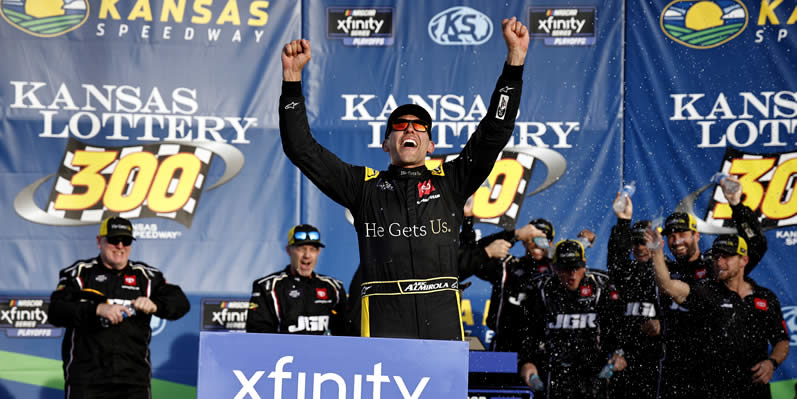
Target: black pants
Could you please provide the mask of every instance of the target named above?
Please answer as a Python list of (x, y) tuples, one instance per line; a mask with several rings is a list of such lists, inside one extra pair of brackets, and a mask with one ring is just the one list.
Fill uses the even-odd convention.
[(657, 395), (659, 376), (659, 359), (638, 359), (629, 363), (627, 367), (622, 371), (614, 374), (608, 383), (610, 393), (609, 397), (613, 399), (655, 399)]
[(150, 386), (119, 384), (109, 384), (81, 385), (69, 384), (65, 386), (65, 399), (151, 399)]
[(584, 399), (597, 399), (606, 397), (606, 381), (597, 379), (598, 370), (593, 372), (585, 370), (579, 372), (557, 370), (546, 379), (546, 395), (540, 395), (541, 398), (554, 399), (571, 399), (575, 398)]

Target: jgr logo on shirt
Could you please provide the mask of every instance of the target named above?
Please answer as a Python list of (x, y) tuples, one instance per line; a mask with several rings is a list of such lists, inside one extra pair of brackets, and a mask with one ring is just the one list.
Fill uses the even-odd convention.
[(648, 317), (652, 318), (656, 317), (656, 311), (655, 307), (653, 303), (643, 302), (632, 302), (627, 304), (625, 316), (635, 316)]
[(288, 331), (292, 333), (297, 332), (307, 331), (311, 332), (320, 331), (327, 331), (329, 324), (329, 316), (299, 316), (297, 321), (297, 325), (292, 325), (288, 327)]
[(587, 313), (585, 314), (558, 314), (556, 317), (556, 321), (548, 323), (548, 327), (551, 329), (576, 329), (595, 328), (597, 327), (596, 323), (597, 315), (596, 313)]

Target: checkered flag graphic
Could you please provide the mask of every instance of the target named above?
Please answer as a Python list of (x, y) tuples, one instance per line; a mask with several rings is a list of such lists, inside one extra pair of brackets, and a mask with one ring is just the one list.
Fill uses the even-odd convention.
[[(78, 220), (86, 222), (101, 222), (104, 218), (117, 215), (130, 219), (156, 217), (174, 220), (187, 227), (191, 226), (214, 154), (208, 150), (197, 146), (174, 143), (162, 143), (115, 147), (106, 147), (85, 144), (73, 138), (70, 138), (56, 176), (55, 181), (47, 202), (47, 213), (66, 219)], [(85, 209), (73, 210), (57, 209), (55, 203), (59, 195), (74, 195), (86, 193), (88, 187), (81, 185), (72, 185), (73, 177), (81, 170), (82, 166), (74, 166), (72, 162), (77, 151), (98, 152), (115, 152), (118, 156), (112, 163), (98, 173), (105, 181), (105, 189), (120, 160), (128, 155), (145, 151), (154, 155), (160, 166), (165, 158), (179, 154), (193, 154), (201, 163), (199, 173), (191, 189), (190, 196), (180, 208), (168, 213), (156, 212), (149, 208), (146, 199), (134, 209), (121, 212), (110, 210), (102, 199)], [(131, 194), (141, 172), (138, 168), (133, 168), (127, 177), (121, 196), (125, 197)], [(184, 170), (178, 167), (170, 178), (166, 193), (167, 197), (175, 194)]]
[[(491, 190), (490, 200), (495, 200), (506, 187), (511, 187), (515, 189), (514, 198), (512, 202), (504, 213), (497, 217), (491, 218), (484, 218), (474, 217), (474, 223), (484, 223), (497, 225), (505, 229), (514, 229), (516, 225), (518, 214), (524, 201), (526, 192), (532, 173), (535, 162), (534, 156), (526, 152), (506, 149), (499, 154), (498, 159), (503, 160), (511, 159), (515, 160), (523, 166), (523, 172), (519, 182), (505, 182), (506, 175), (499, 176)], [(453, 154), (432, 155), (430, 159), (440, 159), (444, 162), (450, 161), (458, 157), (458, 153)], [(487, 179), (481, 186), (490, 188)], [(474, 208), (474, 212), (479, 211)]]

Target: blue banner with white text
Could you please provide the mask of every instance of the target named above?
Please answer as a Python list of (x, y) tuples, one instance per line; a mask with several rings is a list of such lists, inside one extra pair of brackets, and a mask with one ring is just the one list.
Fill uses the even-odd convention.
[[(636, 181), (634, 219), (660, 217), (680, 208), (698, 216), (705, 249), (716, 233), (729, 231), (729, 208), (709, 178), (718, 171), (736, 175), (744, 182), (745, 203), (762, 215), (770, 249), (751, 277), (779, 295), (790, 331), (797, 331), (797, 303), (788, 260), (797, 242), (796, 166), (797, 62), (796, 1), (740, 0), (672, 1), (551, 0), (510, 2), (371, 0), (242, 1), (104, 0), (0, 0), (0, 47), (5, 55), (0, 73), (0, 238), (3, 277), (0, 282), (0, 364), (27, 364), (42, 373), (21, 374), (0, 366), (0, 397), (44, 396), (63, 397), (58, 330), (43, 318), (60, 269), (97, 254), (96, 235), (102, 218), (119, 214), (132, 221), (136, 238), (130, 258), (155, 266), (190, 295), (193, 310), (181, 321), (160, 324), (152, 345), (175, 356), (196, 352), (198, 331), (241, 331), (253, 280), (286, 267), (288, 231), (299, 222), (318, 226), (324, 245), (316, 270), (349, 283), (359, 262), (356, 234), (345, 209), (325, 196), (286, 159), (279, 138), (277, 107), (282, 81), (280, 50), (289, 40), (305, 38), (311, 41), (312, 55), (302, 80), (313, 137), (345, 161), (384, 171), (390, 162), (381, 145), (387, 117), (398, 105), (416, 102), (432, 114), (435, 148), (428, 165), (457, 155), (484, 114), (507, 53), (501, 33), (501, 19), (516, 16), (530, 28), (531, 42), (523, 76), (523, 95), (514, 133), (487, 181), (474, 194), (477, 233), (483, 236), (542, 217), (555, 224), (555, 241), (575, 237), (583, 228), (596, 232), (597, 240), (586, 254), (589, 267), (605, 269), (608, 237), (616, 218), (610, 206), (623, 181)], [(492, 335), (484, 322), (491, 286), (473, 277), (462, 302), (464, 328), (488, 346)], [(159, 359), (152, 388), (177, 398), (196, 395), (196, 367)], [(797, 378), (797, 363), (789, 359), (774, 375), (777, 382)], [(419, 381), (403, 377), (410, 394)], [(313, 388), (308, 368), (307, 393)]]

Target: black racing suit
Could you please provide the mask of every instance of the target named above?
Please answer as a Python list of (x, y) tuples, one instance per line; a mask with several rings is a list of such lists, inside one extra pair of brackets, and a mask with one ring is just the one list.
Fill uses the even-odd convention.
[[(521, 349), (516, 346), (518, 340), (510, 338), (522, 328), (523, 318), (522, 305), (526, 298), (529, 287), (536, 285), (541, 278), (550, 272), (550, 261), (547, 257), (537, 261), (529, 255), (519, 258), (510, 256), (502, 260), (494, 259), (477, 269), (475, 276), (492, 284), (491, 298), (486, 321), (487, 326), (493, 330), (495, 334), (490, 343), (490, 351), (517, 352)], [(513, 229), (494, 234), (479, 240), (478, 244), (483, 247), (500, 238), (512, 243), (516, 241)]]
[(270, 274), (254, 281), (246, 323), (246, 332), (271, 333), (287, 333), (321, 335), (325, 334), (336, 335), (345, 335), (346, 296), (343, 284), (340, 280), (313, 272), (310, 277), (292, 274), (289, 265), (281, 271)]
[(385, 171), (347, 164), (319, 144), (311, 135), (299, 82), (284, 82), (279, 111), (281, 137), (285, 154), (322, 192), (351, 211), (358, 236), (360, 263), (363, 272), (361, 331), (362, 336), (463, 340), (463, 330), (460, 313), (458, 283), (459, 228), (462, 222), (464, 202), (487, 178), (499, 154), (511, 136), (519, 106), (522, 82), (522, 66), (504, 66), (486, 114), (458, 157), (431, 171), (425, 167), (409, 168), (390, 167)]
[(149, 386), (151, 378), (149, 346), (151, 336), (150, 321), (152, 316), (139, 312), (117, 324), (103, 328), (100, 318), (95, 314), (99, 303), (119, 304), (132, 308), (131, 302), (139, 297), (147, 297), (158, 307), (155, 316), (170, 320), (178, 319), (190, 310), (190, 303), (178, 285), (167, 284), (160, 270), (140, 262), (130, 261), (124, 269), (117, 271), (107, 268), (98, 257), (93, 259), (81, 260), (60, 271), (58, 287), (52, 294), (48, 315), (53, 325), (67, 327), (62, 346), (63, 369), (67, 386), (74, 385), (119, 384)]
[(483, 268), (477, 273), (478, 277), (492, 284), (491, 295), (486, 324), (495, 332), (490, 344), (490, 351), (509, 352), (517, 352), (521, 349), (516, 346), (517, 340), (510, 338), (520, 329), (523, 322), (522, 305), (526, 298), (528, 288), (537, 285), (539, 281), (550, 273), (550, 259), (544, 258), (538, 261), (528, 255), (520, 258), (510, 257), (502, 261), (496, 260), (489, 263), (490, 267)]
[(617, 293), (610, 283), (607, 274), (593, 270), (587, 270), (577, 290), (571, 291), (561, 283), (555, 274), (549, 274), (540, 279), (538, 286), (529, 288), (527, 299), (523, 304), (524, 322), (522, 328), (514, 338), (520, 341), (521, 350), (518, 354), (519, 366), (531, 362), (536, 366), (545, 385), (545, 393), (540, 393), (541, 398), (598, 398), (605, 390), (605, 384), (597, 379), (598, 374), (607, 363), (612, 352), (623, 347), (611, 329), (615, 324), (619, 310), (616, 303)]
[(651, 261), (640, 262), (631, 258), (632, 240), (629, 219), (618, 219), (612, 230), (608, 246), (608, 269), (611, 280), (615, 285), (619, 294), (619, 302), (622, 312), (616, 330), (625, 344), (624, 348), (627, 365), (625, 370), (612, 378), (609, 384), (610, 397), (617, 398), (651, 399), (657, 397), (661, 357), (663, 353), (663, 344), (661, 335), (651, 336), (642, 331), (642, 324), (651, 320), (658, 320), (661, 312), (658, 305), (658, 290), (654, 277)]
[[(662, 309), (663, 327), (662, 331), (665, 344), (665, 353), (662, 365), (660, 395), (661, 399), (688, 398), (702, 397), (698, 393), (703, 382), (701, 376), (704, 367), (702, 359), (710, 358), (714, 355), (705, 351), (705, 347), (695, 332), (703, 322), (684, 304), (679, 305), (669, 297), (662, 296), (659, 303)], [(740, 235), (746, 239), (750, 255), (750, 260), (744, 274), (747, 274), (756, 266), (765, 252), (767, 245), (765, 236), (761, 233), (760, 224), (752, 210), (741, 203), (731, 207), (733, 220)], [(704, 254), (694, 261), (667, 260), (667, 265), (672, 279), (682, 280), (691, 286), (701, 281), (713, 278), (713, 260)]]

